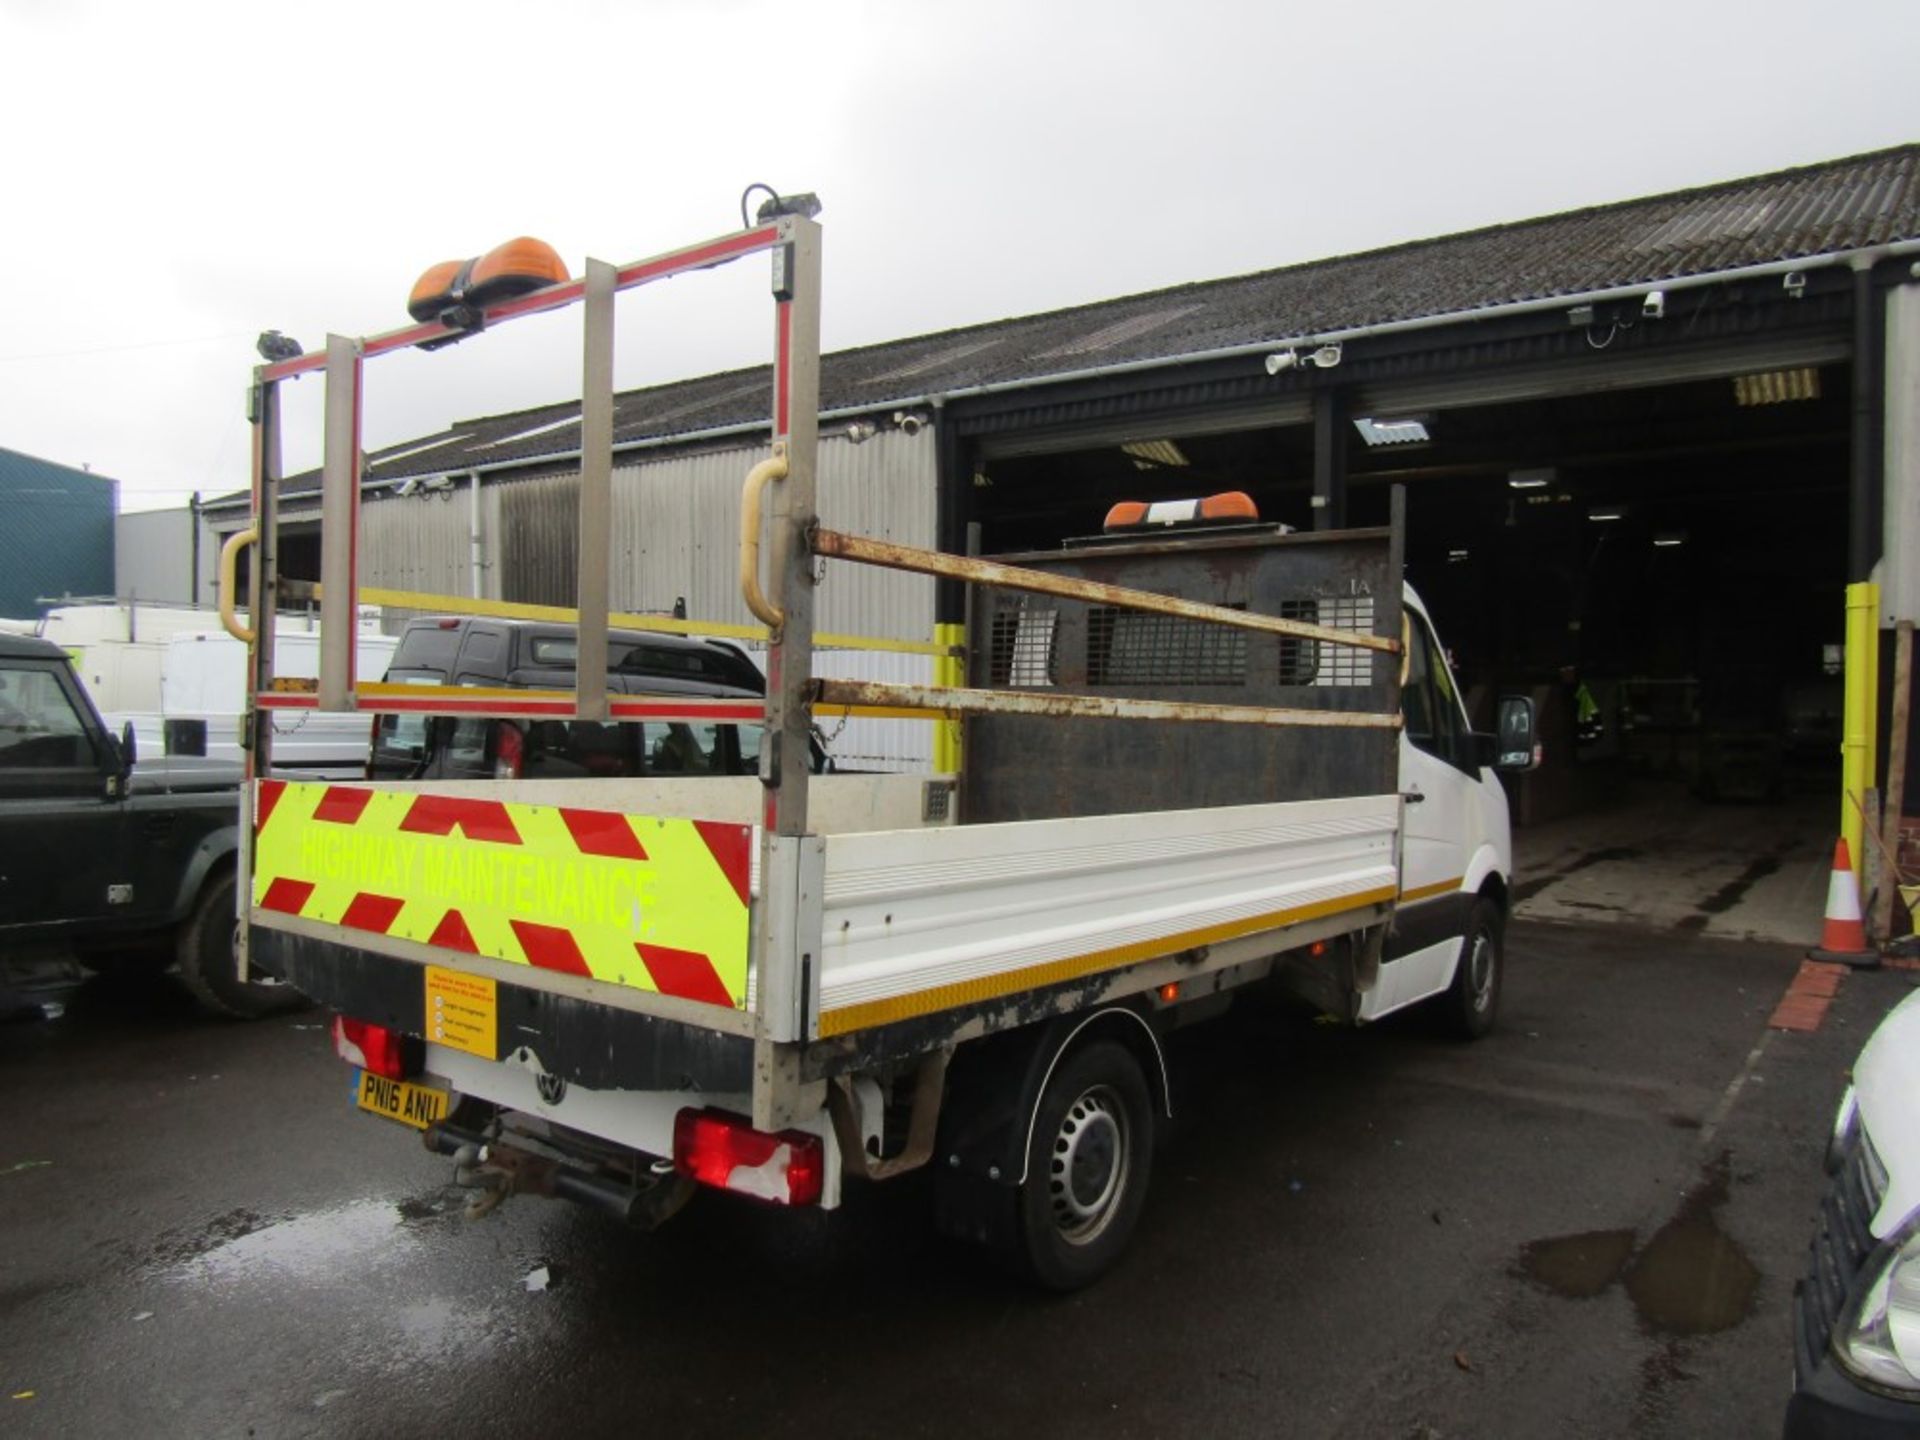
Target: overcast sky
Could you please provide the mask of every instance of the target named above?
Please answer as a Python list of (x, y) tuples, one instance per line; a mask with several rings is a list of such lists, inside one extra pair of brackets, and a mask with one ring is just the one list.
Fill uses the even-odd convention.
[[(150, 508), (245, 486), (248, 449), (242, 406), (257, 331), (276, 326), (306, 343), (397, 327), (418, 272), (524, 232), (546, 238), (577, 272), (585, 255), (624, 262), (733, 228), (749, 180), (824, 197), (827, 348), (862, 344), (1808, 163), (1920, 138), (1920, 2), (1839, 0), (1824, 4), (1515, 0), (1129, 3), (681, 0), (623, 4), (100, 3), (0, 0), (0, 98), (5, 220), (0, 226), (0, 445), (118, 478), (124, 509)], [(369, 371), (368, 448), (440, 430), (456, 419), (578, 396), (578, 308), (428, 356), (385, 359)], [(618, 380), (625, 387), (766, 360), (770, 344), (763, 261), (622, 297)], [(289, 467), (317, 462), (318, 382), (293, 385)]]

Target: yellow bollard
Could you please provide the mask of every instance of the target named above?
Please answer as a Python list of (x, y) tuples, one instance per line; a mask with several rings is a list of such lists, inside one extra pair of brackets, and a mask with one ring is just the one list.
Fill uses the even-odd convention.
[(1859, 582), (1848, 585), (1845, 655), (1845, 691), (1842, 753), (1843, 763), (1843, 789), (1840, 830), (1855, 858), (1864, 855), (1864, 811), (1867, 790), (1874, 784), (1876, 760), (1879, 586), (1871, 582)]

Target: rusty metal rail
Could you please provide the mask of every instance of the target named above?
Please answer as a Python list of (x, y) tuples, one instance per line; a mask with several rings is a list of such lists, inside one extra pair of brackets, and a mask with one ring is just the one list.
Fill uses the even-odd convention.
[(1292, 726), (1399, 729), (1403, 720), (1399, 712), (1341, 711), (1160, 701), (1107, 696), (954, 688), (817, 678), (813, 683), (815, 705), (908, 708), (956, 714), (1000, 714)]
[[(909, 547), (816, 527), (809, 536), (815, 555), (927, 575), (1167, 615), (1243, 629), (1399, 655), (1403, 647), (1397, 638), (1336, 629), (1301, 621), (1231, 609), (1159, 594), (1018, 567), (986, 560)], [(1029, 713), (1062, 713), (1051, 709)]]

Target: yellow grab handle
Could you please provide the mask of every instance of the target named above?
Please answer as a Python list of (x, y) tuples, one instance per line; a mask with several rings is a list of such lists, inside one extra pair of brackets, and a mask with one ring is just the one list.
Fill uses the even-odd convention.
[(222, 625), (231, 636), (249, 645), (254, 644), (257, 631), (241, 624), (235, 611), (238, 559), (242, 550), (259, 542), (258, 528), (250, 528), (231, 535), (222, 547), (218, 573), (218, 613)]
[(776, 641), (784, 622), (784, 612), (768, 600), (760, 585), (759, 562), (762, 496), (767, 483), (784, 479), (789, 472), (785, 444), (778, 444), (771, 456), (752, 467), (745, 479), (742, 496), (740, 552), (740, 584), (743, 598), (750, 611), (768, 627)]

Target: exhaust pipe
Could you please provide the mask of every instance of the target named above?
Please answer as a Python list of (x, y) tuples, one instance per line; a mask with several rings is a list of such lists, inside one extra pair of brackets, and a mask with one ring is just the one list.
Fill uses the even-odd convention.
[(696, 1191), (694, 1182), (672, 1170), (652, 1175), (641, 1185), (625, 1184), (442, 1122), (428, 1127), (423, 1136), (426, 1149), (455, 1159), (457, 1184), (485, 1192), (469, 1208), (470, 1218), (479, 1218), (514, 1193), (530, 1193), (568, 1200), (600, 1211), (636, 1229), (651, 1230), (673, 1216)]

